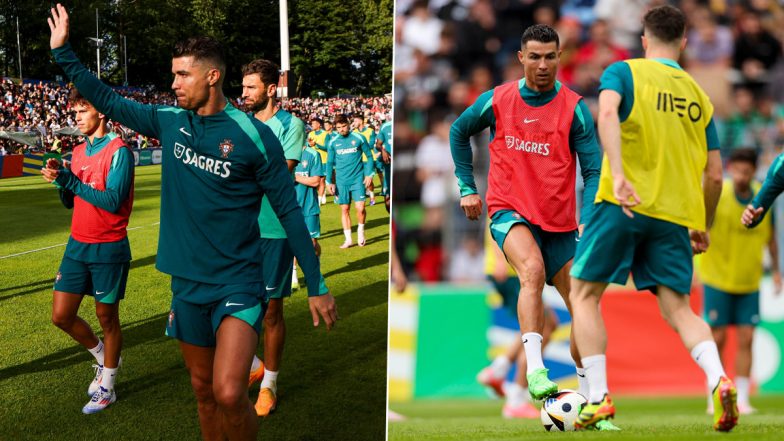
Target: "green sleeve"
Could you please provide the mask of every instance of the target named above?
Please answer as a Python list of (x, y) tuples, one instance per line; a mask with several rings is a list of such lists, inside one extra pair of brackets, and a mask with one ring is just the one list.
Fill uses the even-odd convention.
[(74, 193), (69, 190), (60, 187), (58, 189), (60, 199), (63, 205), (68, 209), (72, 209), (74, 205)]
[(363, 163), (364, 169), (364, 177), (372, 177), (374, 174), (374, 157), (372, 151), (363, 136), (359, 135), (361, 136), (357, 137), (362, 139), (361, 148), (363, 152), (366, 156), (369, 159)]
[(332, 184), (331, 180), (332, 178), (332, 173), (334, 169), (335, 163), (335, 151), (333, 147), (332, 149), (332, 144), (331, 140), (327, 142), (327, 160), (326, 167), (324, 171), (327, 184)]
[(56, 62), (60, 65), (82, 95), (100, 112), (130, 128), (142, 134), (156, 138), (160, 138), (160, 125), (158, 119), (158, 110), (160, 106), (144, 105), (122, 97), (91, 74), (80, 62), (68, 42), (61, 47), (51, 50)]
[(749, 227), (753, 228), (761, 222), (775, 200), (784, 190), (784, 164), (784, 154), (781, 154), (774, 160), (769, 169), (765, 180), (760, 190), (753, 200), (752, 204), (755, 208), (764, 207), (762, 215)]
[(449, 138), (452, 156), (455, 166), (455, 172), (460, 190), (461, 197), (473, 194), (478, 194), (473, 174), (473, 154), (469, 138), (490, 126), (494, 133), (495, 119), (492, 107), (493, 90), (489, 90), (479, 96), (475, 102), (460, 115), (451, 126)]
[(287, 160), (293, 160), (299, 162), (301, 159), (303, 148), (306, 142), (306, 137), (304, 124), (297, 118), (292, 118), (291, 125), (285, 134), (282, 144), (284, 155)]
[(593, 118), (587, 106), (581, 98), (575, 109), (575, 114), (572, 122), (570, 138), (573, 143), (573, 148), (577, 154), (580, 165), (584, 186), (582, 205), (580, 213), (580, 224), (586, 224), (594, 208), (594, 201), (598, 187), (601, 169), (602, 153), (597, 140)]
[(295, 188), (292, 184), (291, 176), (288, 170), (280, 143), (269, 128), (259, 122), (256, 126), (260, 136), (260, 151), (266, 152), (266, 159), (264, 154), (260, 154), (255, 176), (258, 183), (262, 189), (286, 234), (287, 240), (305, 276), (309, 297), (327, 294), (328, 292), (321, 273), (319, 263), (305, 223), (302, 210), (297, 202)]
[(132, 186), (134, 174), (133, 156), (128, 148), (119, 148), (112, 157), (112, 163), (106, 178), (106, 190), (100, 191), (80, 181), (69, 169), (62, 169), (58, 175), (55, 182), (64, 189), (69, 191), (91, 204), (112, 213), (116, 213), (128, 197)]

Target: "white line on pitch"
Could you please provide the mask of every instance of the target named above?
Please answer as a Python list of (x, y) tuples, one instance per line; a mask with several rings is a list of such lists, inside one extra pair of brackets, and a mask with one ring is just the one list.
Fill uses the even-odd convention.
[[(0, 256), (0, 259), (4, 259), (23, 255), (32, 253), (46, 250), (67, 245), (67, 243), (61, 243), (63, 244), (58, 244), (37, 249), (9, 255), (5, 256)], [(157, 225), (161, 222), (158, 222), (148, 225), (141, 226), (129, 228), (127, 228), (127, 231), (130, 231), (148, 227)]]

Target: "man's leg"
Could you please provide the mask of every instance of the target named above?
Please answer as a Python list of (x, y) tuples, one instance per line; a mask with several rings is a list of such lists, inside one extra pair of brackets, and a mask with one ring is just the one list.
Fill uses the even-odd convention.
[(357, 213), (358, 223), (358, 246), (364, 246), (365, 244), (364, 228), (366, 219), (366, 215), (365, 206), (364, 202), (355, 202), (355, 208)]
[(232, 316), (226, 316), (222, 321), (217, 332), (217, 340), (214, 355), (212, 390), (218, 411), (218, 420), (222, 426), (225, 437), (230, 441), (249, 440), (255, 440), (258, 432), (258, 421), (251, 402), (248, 397), (247, 380), (254, 352), (258, 342), (258, 336), (255, 330), (247, 322)]
[(119, 315), (119, 301), (110, 305), (96, 301), (96, 316), (102, 329), (104, 338), (104, 378), (107, 379), (106, 374), (109, 369), (116, 371), (119, 366), (120, 357), (123, 339), (122, 336)]
[(277, 391), (276, 382), (277, 377), (280, 367), (284, 347), (286, 330), (283, 312), (283, 298), (274, 298), (269, 300), (266, 313), (263, 320), (264, 326), (264, 364), (265, 371), (260, 390), (259, 400), (256, 404), (256, 414), (260, 416), (265, 416), (275, 409), (276, 405), (276, 395)]
[(186, 367), (190, 375), (192, 388), (197, 400), (197, 407), (202, 437), (205, 441), (222, 441), (226, 439), (222, 433), (222, 427), (217, 405), (213, 391), (213, 367), (215, 355), (215, 348), (198, 346), (180, 341), (180, 346)]
[(736, 357), (736, 382), (738, 394), (738, 404), (740, 412), (743, 414), (753, 413), (754, 410), (750, 403), (750, 377), (752, 362), (752, 347), (754, 330), (754, 326), (750, 325), (740, 325), (736, 327), (738, 343), (738, 351)]
[(737, 402), (737, 392), (733, 383), (727, 378), (720, 359), (719, 352), (708, 324), (691, 310), (687, 295), (680, 294), (667, 287), (660, 285), (657, 290), (658, 303), (663, 317), (676, 331), (696, 362), (704, 370), (708, 385), (714, 385), (714, 429), (721, 431), (730, 431), (737, 423), (738, 415)]
[(542, 291), (545, 280), (545, 270), (541, 251), (529, 228), (523, 224), (518, 224), (511, 227), (503, 243), (503, 250), (509, 262), (515, 270), (520, 281), (520, 289), (517, 310), (523, 342), (523, 346), (528, 364), (526, 373), (528, 378), (530, 395), (535, 399), (541, 399), (557, 391), (557, 385), (547, 378), (547, 371), (544, 367), (542, 356), (542, 348), (544, 321), (544, 312), (542, 298)]
[[(52, 320), (53, 324), (65, 332), (80, 344), (89, 350), (98, 346), (100, 341), (86, 322), (77, 315), (80, 304), (84, 295), (68, 293), (60, 291), (53, 291)], [(100, 360), (96, 359), (102, 366), (104, 356), (101, 352)]]
[(351, 232), (351, 228), (350, 207), (348, 203), (344, 204), (340, 204), (341, 212), (341, 219), (345, 240), (343, 244), (339, 247), (344, 249), (348, 248), (352, 245)]
[(318, 193), (318, 200), (320, 205), (324, 205), (325, 204), (325, 200), (326, 194), (325, 195), (326, 184), (325, 177), (321, 176), (323, 177), (320, 177), (317, 191)]
[[(555, 275), (552, 279), (553, 284), (561, 295), (570, 314), (573, 318), (572, 308), (570, 299), (571, 279), (569, 275), (573, 261), (569, 260)], [(576, 365), (576, 371), (578, 378), (578, 392), (587, 398), (589, 393), (589, 389), (587, 380), (577, 345), (574, 337), (570, 337), (570, 353)], [(570, 335), (575, 336), (574, 326), (574, 322), (572, 322)]]

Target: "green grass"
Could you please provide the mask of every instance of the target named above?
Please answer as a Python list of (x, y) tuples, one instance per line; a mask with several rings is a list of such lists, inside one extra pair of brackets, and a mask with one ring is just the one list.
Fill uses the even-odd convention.
[(753, 397), (752, 402), (759, 412), (753, 415), (742, 416), (739, 424), (729, 435), (715, 432), (711, 429), (712, 417), (705, 413), (706, 399), (697, 397), (679, 398), (639, 398), (620, 396), (614, 397), (617, 411), (616, 425), (623, 429), (619, 432), (587, 432), (551, 433), (545, 432), (539, 419), (531, 420), (506, 420), (501, 417), (502, 402), (498, 400), (415, 401), (411, 403), (390, 405), (391, 409), (405, 416), (406, 421), (389, 423), (389, 441), (415, 440), (419, 441), (440, 440), (485, 440), (502, 441), (570, 439), (590, 440), (597, 439), (621, 441), (629, 439), (676, 440), (690, 441), (707, 439), (762, 440), (780, 440), (784, 431), (784, 396), (768, 396)]
[[(0, 260), (0, 440), (192, 440), (200, 438), (195, 400), (176, 340), (163, 336), (171, 297), (169, 277), (154, 268), (158, 237), (160, 166), (136, 168), (135, 202), (128, 233), (133, 255), (125, 300), (121, 304), (121, 320), (124, 334), (123, 363), (117, 382), (118, 402), (104, 412), (86, 417), (80, 409), (88, 400), (86, 389), (93, 375), (90, 355), (50, 322), (52, 284), (64, 250), (62, 246)], [(322, 209), (322, 270), (338, 304), (341, 321), (329, 334), (323, 327), (313, 330), (305, 292), (297, 291), (286, 303), (287, 341), (279, 380), (279, 410), (260, 422), (259, 440), (356, 440), (383, 439), (385, 427), (387, 305), (388, 217), (382, 202), (368, 209), (367, 232), (368, 246), (339, 250), (343, 239), (338, 206), (329, 201)], [(67, 242), (71, 212), (61, 206), (56, 190), (37, 176), (0, 180), (0, 257)], [(87, 296), (79, 313), (98, 331), (93, 301)], [(250, 394), (255, 402), (257, 385)]]

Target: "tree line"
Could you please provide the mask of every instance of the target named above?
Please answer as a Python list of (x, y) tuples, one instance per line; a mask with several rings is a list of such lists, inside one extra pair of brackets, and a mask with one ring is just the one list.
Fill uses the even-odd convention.
[[(90, 38), (101, 38), (101, 79), (112, 85), (124, 85), (126, 74), (124, 61), (127, 55), (127, 81), (130, 86), (152, 86), (167, 90), (171, 81), (171, 51), (176, 40), (195, 35), (210, 35), (224, 43), (229, 66), (226, 87), (230, 94), (238, 94), (241, 87), (241, 66), (255, 58), (268, 58), (280, 64), (279, 19), (279, 0), (113, 0), (72, 0), (62, 2), (69, 11), (71, 27), (70, 41), (79, 57), (88, 68), (96, 71), (96, 45)], [(320, 92), (330, 96), (339, 93), (380, 95), (391, 91), (393, 34), (393, 0), (288, 0), (291, 71), (289, 75), (289, 95), (294, 96), (312, 96)], [(49, 49), (49, 30), (45, 20), (53, 3), (34, 0), (0, 0), (0, 76), (19, 78), (18, 52), (21, 48), (22, 76), (26, 79), (55, 80), (63, 72), (53, 62)], [(17, 17), (21, 43), (17, 46)], [(98, 12), (98, 31), (96, 35), (96, 8)]]

